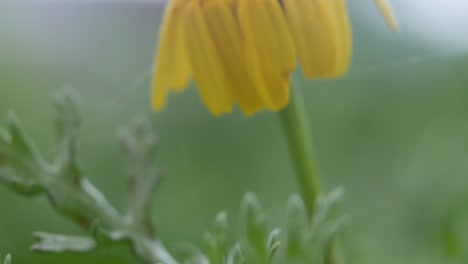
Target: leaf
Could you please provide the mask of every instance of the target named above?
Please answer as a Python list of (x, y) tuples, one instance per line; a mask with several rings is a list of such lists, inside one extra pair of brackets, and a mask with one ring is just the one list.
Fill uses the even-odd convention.
[(279, 229), (275, 229), (271, 231), (269, 237), (267, 241), (268, 255), (270, 261), (272, 261), (278, 249), (281, 244), (280, 240), (279, 242), (279, 237), (281, 233), (281, 230)]
[[(99, 245), (126, 243), (131, 246), (135, 254), (144, 261), (153, 263), (180, 264), (165, 248), (162, 242), (153, 235), (149, 213), (149, 203), (155, 184), (155, 176), (144, 178), (135, 192), (136, 196), (132, 200), (132, 213), (124, 217), (110, 203), (102, 192), (92, 184), (81, 169), (78, 157), (78, 144), (77, 137), (81, 122), (76, 102), (78, 95), (71, 89), (60, 92), (55, 99), (56, 117), (56, 123), (60, 138), (60, 147), (56, 157), (52, 163), (47, 162), (37, 147), (26, 132), (16, 115), (11, 112), (7, 117), (6, 129), (0, 128), (0, 181), (21, 195), (30, 196), (41, 194), (47, 196), (51, 206), (65, 217), (91, 232), (94, 237), (69, 236), (56, 234), (36, 233), (38, 240), (32, 247), (34, 251), (60, 253), (65, 252), (88, 252), (93, 250)], [(138, 169), (148, 169), (149, 175), (154, 172), (152, 152), (153, 148), (137, 149), (136, 161), (141, 162), (134, 166)], [(141, 137), (142, 129), (137, 130), (134, 136), (140, 146), (144, 147), (153, 146), (153, 141), (151, 137)], [(146, 171), (139, 175), (147, 176)]]
[(245, 264), (246, 262), (244, 256), (242, 255), (242, 251), (240, 245), (238, 244), (236, 244), (231, 250), (229, 253), (226, 264)]
[(224, 263), (226, 258), (225, 256), (226, 252), (227, 228), (228, 225), (227, 220), (227, 216), (226, 212), (220, 212), (216, 217), (214, 222), (213, 233), (206, 233), (204, 236), (205, 248), (206, 254), (211, 263)]
[(152, 198), (160, 180), (160, 174), (155, 162), (157, 137), (151, 127), (149, 121), (144, 118), (136, 118), (128, 128), (120, 128), (118, 131), (118, 137), (124, 153), (128, 161), (128, 176), (127, 181), (128, 203), (127, 217), (132, 221), (134, 226), (143, 227), (140, 231), (150, 236), (154, 236), (154, 228), (151, 223), (150, 210)]
[(75, 236), (68, 236), (57, 234), (52, 234), (40, 232), (36, 232), (34, 235), (39, 240), (31, 248), (31, 250), (39, 252), (52, 253), (63, 253), (68, 252), (79, 253), (83, 253), (90, 252), (96, 249), (97, 245), (93, 239), (87, 237)]
[(78, 182), (83, 176), (81, 165), (78, 158), (78, 135), (81, 125), (81, 118), (78, 107), (79, 97), (77, 91), (69, 87), (66, 87), (59, 91), (53, 99), (53, 103), (55, 108), (55, 123), (58, 134), (61, 141), (60, 150), (54, 164), (60, 167), (60, 176), (70, 183)]
[(182, 263), (187, 264), (210, 264), (210, 262), (200, 249), (193, 245), (189, 243), (180, 243), (178, 246), (180, 253), (185, 259)]
[(246, 193), (242, 202), (240, 211), (241, 233), (241, 247), (245, 255), (247, 262), (258, 263), (268, 263), (269, 255), (266, 240), (267, 235), (266, 226), (266, 219), (260, 204), (260, 203), (254, 193)]
[(7, 130), (0, 129), (0, 181), (4, 183), (16, 191), (27, 196), (33, 196), (41, 193), (45, 190), (42, 185), (46, 172), (50, 172), (52, 168), (43, 158), (36, 146), (25, 131), (21, 123), (14, 113), (10, 112), (7, 118)]
[(11, 256), (9, 253), (5, 258), (3, 262), (2, 261), (2, 257), (0, 253), (0, 264), (11, 264)]
[(306, 209), (305, 205), (299, 196), (295, 195), (289, 199), (287, 210), (287, 223), (286, 246), (286, 258), (288, 262), (295, 261), (304, 257), (304, 251), (306, 248), (306, 243), (305, 236), (308, 232), (307, 215)]
[(70, 87), (65, 87), (58, 92), (53, 99), (53, 104), (55, 108), (56, 117), (55, 118), (57, 129), (60, 137), (62, 138), (74, 140), (74, 139), (79, 131), (81, 124), (81, 117), (79, 114), (79, 109), (78, 105), (79, 101), (79, 96), (76, 90)]
[(227, 239), (228, 223), (227, 218), (227, 214), (225, 211), (221, 211), (216, 217), (214, 223), (214, 229), (213, 233), (216, 238), (216, 240), (220, 242), (225, 243)]

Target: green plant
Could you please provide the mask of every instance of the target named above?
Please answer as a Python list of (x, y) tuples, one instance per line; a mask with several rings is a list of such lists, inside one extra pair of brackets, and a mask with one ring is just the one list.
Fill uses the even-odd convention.
[(11, 256), (8, 254), (3, 261), (2, 263), (2, 257), (0, 253), (0, 264), (11, 264)]
[(6, 128), (0, 128), (0, 181), (21, 195), (32, 197), (42, 195), (46, 196), (54, 209), (89, 232), (89, 236), (76, 236), (38, 232), (34, 235), (39, 241), (31, 247), (33, 251), (52, 253), (74, 252), (79, 253), (91, 252), (102, 246), (107, 246), (124, 243), (131, 247), (139, 259), (144, 263), (162, 263), (166, 264), (187, 263), (237, 264), (244, 263), (323, 263), (332, 240), (344, 219), (334, 212), (337, 202), (343, 193), (341, 189), (335, 190), (327, 196), (320, 196), (316, 199), (312, 219), (308, 215), (308, 210), (299, 196), (292, 196), (287, 207), (287, 226), (282, 236), (279, 229), (268, 230), (266, 218), (256, 197), (253, 193), (246, 194), (240, 208), (240, 227), (238, 241), (233, 247), (227, 247), (227, 215), (221, 212), (216, 218), (213, 229), (203, 236), (204, 246), (202, 250), (196, 250), (191, 245), (185, 257), (176, 258), (168, 251), (158, 237), (150, 217), (150, 204), (159, 181), (158, 169), (153, 161), (156, 148), (156, 137), (143, 119), (138, 119), (127, 128), (119, 128), (119, 139), (128, 162), (127, 193), (128, 207), (125, 213), (120, 213), (109, 203), (104, 194), (91, 183), (82, 167), (78, 154), (78, 137), (81, 121), (77, 105), (77, 94), (70, 88), (58, 93), (54, 100), (56, 128), (59, 136), (59, 153), (52, 161), (46, 160), (27, 133), (14, 113), (8, 113)]

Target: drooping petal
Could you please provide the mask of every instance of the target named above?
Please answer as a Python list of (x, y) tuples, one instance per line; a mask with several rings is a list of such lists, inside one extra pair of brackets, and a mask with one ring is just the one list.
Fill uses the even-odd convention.
[(394, 31), (398, 31), (399, 26), (396, 18), (394, 14), (393, 9), (390, 4), (387, 0), (374, 0), (378, 8), (379, 9), (390, 28)]
[(183, 7), (181, 1), (175, 0), (168, 3), (161, 27), (159, 39), (159, 44), (156, 55), (152, 83), (152, 109), (159, 110), (165, 106), (167, 98), (167, 93), (169, 90), (180, 91), (187, 87), (190, 76), (190, 70), (188, 62), (187, 54), (182, 34), (182, 29)]
[(274, 67), (269, 67), (265, 65), (266, 62), (261, 60), (258, 53), (257, 53), (252, 49), (246, 49), (247, 59), (247, 66), (256, 89), (259, 93), (264, 104), (264, 108), (274, 111), (281, 109), (286, 106), (289, 100), (290, 92), (290, 86), (289, 82), (291, 70), (280, 71)]
[(289, 99), (289, 79), (291, 71), (296, 67), (296, 59), (293, 41), (285, 17), (277, 0), (238, 0), (238, 9), (237, 9), (239, 24), (243, 35), (246, 55), (246, 66), (253, 79), (255, 86), (267, 108), (273, 110), (277, 110), (285, 106)]
[(337, 66), (340, 60), (340, 51), (342, 47), (340, 36), (340, 23), (335, 4), (329, 0), (284, 0), (283, 3), (295, 42), (304, 75), (308, 78), (321, 77), (330, 77), (335, 75)]
[(195, 81), (202, 99), (205, 104), (214, 115), (219, 115), (231, 112), (232, 108), (233, 99), (228, 89), (227, 84), (229, 83), (223, 70), (222, 58), (219, 57), (216, 48), (215, 43), (209, 30), (207, 21), (202, 11), (201, 4), (198, 0), (192, 0), (187, 5), (187, 10), (184, 21), (184, 32), (190, 65), (193, 72)]
[(260, 96), (256, 90), (251, 78), (245, 67), (245, 48), (243, 44), (242, 36), (232, 9), (233, 6), (228, 3), (224, 0), (205, 0), (202, 6), (203, 12), (210, 32), (216, 48), (217, 57), (221, 59), (221, 66), (220, 70), (223, 72), (225, 83), (223, 84), (229, 91), (240, 107), (246, 114), (250, 115), (264, 107), (263, 101), (261, 100)]
[(346, 0), (333, 0), (334, 8), (337, 18), (338, 22), (339, 38), (339, 42), (340, 46), (338, 50), (338, 58), (335, 67), (332, 71), (332, 76), (338, 76), (342, 75), (347, 71), (350, 64), (351, 59), (352, 55), (352, 31), (347, 10)]

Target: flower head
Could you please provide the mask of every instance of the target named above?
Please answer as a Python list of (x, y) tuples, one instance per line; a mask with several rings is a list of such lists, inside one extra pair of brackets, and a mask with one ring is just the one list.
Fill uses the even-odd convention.
[(289, 81), (291, 73), (296, 67), (298, 56), (304, 75), (309, 78), (334, 77), (342, 75), (347, 70), (351, 55), (351, 33), (345, 0), (169, 0), (163, 19), (152, 84), (152, 105), (155, 110), (160, 110), (165, 106), (168, 93), (183, 91), (188, 85), (189, 81), (193, 78), (203, 102), (214, 115), (220, 115), (231, 112), (234, 104), (238, 105), (245, 114), (250, 115), (262, 109), (278, 110), (286, 106), (289, 100)]

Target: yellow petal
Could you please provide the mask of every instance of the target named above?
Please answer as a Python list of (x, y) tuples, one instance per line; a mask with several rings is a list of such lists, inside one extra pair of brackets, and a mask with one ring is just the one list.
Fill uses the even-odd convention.
[(275, 111), (281, 109), (286, 106), (289, 101), (290, 91), (289, 79), (291, 70), (289, 70), (282, 72), (267, 64), (263, 61), (255, 50), (251, 49), (246, 49), (247, 57), (247, 65), (254, 84), (255, 84), (255, 88), (259, 93), (264, 103), (264, 107), (270, 110)]
[(182, 28), (183, 7), (179, 1), (170, 1), (167, 6), (161, 27), (154, 71), (152, 81), (152, 105), (153, 109), (158, 110), (162, 109), (166, 103), (167, 92), (171, 89), (177, 91), (183, 90), (187, 85), (190, 75), (190, 70), (185, 47), (182, 36)]
[(309, 78), (334, 76), (334, 69), (339, 60), (338, 50), (342, 44), (340, 42), (340, 36), (339, 23), (334, 5), (330, 0), (284, 0), (283, 2), (287, 16), (295, 42), (304, 75)]
[(332, 76), (339, 76), (344, 74), (348, 69), (351, 60), (352, 52), (352, 36), (351, 27), (347, 10), (346, 4), (346, 0), (332, 0), (335, 7), (338, 23), (339, 37), (339, 42), (340, 46), (338, 51), (338, 60), (336, 65), (332, 72)]
[(389, 26), (393, 31), (398, 31), (399, 25), (392, 8), (390, 4), (387, 0), (374, 0), (378, 8)]
[(255, 88), (250, 76), (245, 67), (245, 49), (240, 30), (237, 23), (231, 6), (223, 0), (206, 0), (202, 6), (204, 15), (210, 32), (216, 48), (215, 52), (218, 58), (222, 58), (220, 71), (221, 70), (225, 81), (224, 85), (229, 91), (244, 112), (249, 115), (265, 107), (264, 104)]
[(289, 99), (289, 79), (291, 71), (296, 67), (296, 59), (293, 41), (288, 25), (280, 6), (277, 0), (239, 0), (237, 10), (239, 23), (244, 37), (244, 41), (246, 56), (246, 66), (251, 74), (257, 90), (268, 108), (272, 110), (276, 110), (285, 106)]
[(231, 112), (233, 99), (227, 87), (228, 82), (225, 74), (222, 69), (222, 59), (218, 56), (215, 43), (209, 30), (207, 22), (200, 6), (200, 2), (196, 0), (191, 0), (187, 7), (187, 11), (185, 15), (184, 28), (184, 32), (190, 65), (194, 75), (195, 80), (203, 102), (214, 115), (219, 115)]

